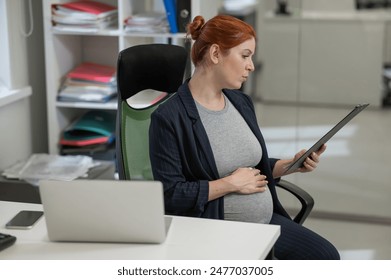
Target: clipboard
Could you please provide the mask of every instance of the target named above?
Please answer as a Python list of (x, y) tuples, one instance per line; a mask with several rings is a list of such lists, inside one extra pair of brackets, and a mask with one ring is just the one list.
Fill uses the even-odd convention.
[(364, 104), (359, 104), (354, 107), (352, 111), (348, 113), (345, 117), (330, 130), (321, 138), (309, 149), (300, 157), (295, 161), (291, 164), (285, 172), (285, 174), (298, 168), (302, 167), (303, 163), (307, 157), (311, 155), (312, 152), (315, 152), (319, 150), (321, 146), (327, 142), (330, 139), (342, 128), (351, 120), (358, 114), (366, 108), (369, 104), (370, 103), (366, 103)]

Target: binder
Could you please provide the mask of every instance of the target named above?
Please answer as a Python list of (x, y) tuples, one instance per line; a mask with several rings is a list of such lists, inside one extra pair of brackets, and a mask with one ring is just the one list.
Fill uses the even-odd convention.
[(75, 146), (83, 146), (97, 144), (110, 143), (114, 140), (115, 134), (115, 126), (116, 114), (115, 112), (99, 111), (89, 111), (80, 117), (65, 130), (61, 139), (60, 140), (60, 145)]
[(52, 24), (54, 29), (60, 31), (89, 32), (96, 32), (99, 30), (110, 27), (116, 23), (118, 18), (118, 12), (117, 7), (94, 1), (75, 1), (67, 3), (55, 4), (51, 4), (51, 14)]
[(61, 4), (61, 5), (57, 4), (53, 4), (57, 7), (62, 7), (67, 9), (76, 11), (81, 12), (83, 12), (99, 16), (101, 17), (112, 13), (117, 11), (117, 8), (114, 6), (99, 2), (95, 1), (73, 1), (75, 2), (70, 2)]
[(178, 29), (176, 15), (176, 5), (175, 0), (163, 0), (166, 12), (167, 20), (169, 24), (170, 29), (170, 33), (178, 33)]
[(110, 83), (116, 80), (116, 68), (111, 66), (104, 65), (88, 62), (83, 62), (67, 74), (67, 78), (85, 80), (103, 83)]
[(176, 16), (178, 28), (178, 31), (182, 33), (186, 33), (186, 28), (189, 23), (190, 23), (191, 17), (191, 0), (176, 0)]
[(74, 137), (70, 139), (66, 139), (62, 138), (59, 143), (60, 145), (69, 146), (87, 146), (91, 145), (102, 144), (111, 143), (114, 138), (112, 137), (108, 137), (104, 136), (100, 137), (95, 137), (91, 136), (88, 138), (85, 136), (78, 136), (81, 138), (77, 138), (77, 136), (72, 136)]

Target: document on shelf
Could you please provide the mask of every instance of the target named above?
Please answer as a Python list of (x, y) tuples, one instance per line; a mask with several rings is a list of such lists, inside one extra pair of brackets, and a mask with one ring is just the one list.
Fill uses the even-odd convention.
[(141, 13), (133, 15), (129, 17), (124, 20), (124, 28), (125, 32), (148, 33), (167, 33), (169, 30), (169, 26), (166, 17), (165, 13), (151, 12)]
[(59, 91), (57, 99), (64, 102), (98, 102), (103, 103), (108, 101), (117, 95), (116, 68), (112, 66), (105, 65), (89, 62), (83, 62), (67, 73), (65, 81)]
[(75, 1), (61, 4), (52, 4), (51, 9), (51, 16), (53, 28), (54, 30), (66, 32), (98, 32), (98, 31), (115, 25), (118, 20), (118, 8), (104, 3), (93, 1)]
[(116, 68), (112, 66), (104, 65), (91, 62), (83, 62), (76, 67), (67, 74), (67, 78), (68, 78), (93, 82), (108, 83), (113, 83), (116, 79)]
[(61, 4), (52, 4), (52, 13), (56, 13), (56, 14), (69, 16), (82, 18), (97, 19), (106, 17), (117, 13), (117, 8), (114, 6), (99, 2), (93, 1), (75, 1)]
[(60, 90), (58, 97), (58, 101), (71, 102), (83, 101), (88, 102), (107, 102), (116, 95), (117, 91), (116, 89), (113, 90), (109, 88), (108, 89), (104, 89), (97, 87), (90, 86), (82, 87), (72, 86), (68, 86)]

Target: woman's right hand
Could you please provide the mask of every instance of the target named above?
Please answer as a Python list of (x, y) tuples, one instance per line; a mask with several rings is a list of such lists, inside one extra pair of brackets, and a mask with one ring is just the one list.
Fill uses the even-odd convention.
[(223, 178), (209, 182), (209, 191), (208, 200), (210, 201), (218, 198), (230, 193), (249, 194), (263, 192), (266, 190), (268, 182), (266, 179), (266, 176), (262, 175), (259, 169), (246, 167), (242, 168), (239, 168), (229, 175)]
[(241, 194), (250, 194), (254, 193), (263, 192), (266, 190), (268, 182), (266, 176), (261, 174), (261, 170), (249, 167), (245, 167), (243, 168), (239, 168), (226, 178), (230, 184), (234, 186), (236, 190), (235, 192)]

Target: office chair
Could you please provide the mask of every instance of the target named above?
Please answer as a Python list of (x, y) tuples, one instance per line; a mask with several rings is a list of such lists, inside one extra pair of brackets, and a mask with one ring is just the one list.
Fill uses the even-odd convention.
[(307, 192), (306, 191), (295, 184), (283, 179), (280, 180), (280, 181), (276, 183), (276, 186), (288, 192), (292, 195), (300, 202), (301, 206), (301, 207), (297, 213), (291, 214), (293, 215), (292, 220), (299, 224), (303, 224), (305, 220), (308, 216), (313, 208), (314, 204), (314, 200), (312, 196)]
[[(123, 50), (119, 54), (117, 64), (117, 77), (118, 99), (116, 138), (116, 148), (117, 166), (120, 179), (131, 180), (140, 179), (149, 180), (153, 179), (149, 158), (148, 133), (151, 114), (160, 104), (168, 99), (177, 91), (178, 87), (182, 84), (188, 55), (184, 47), (166, 44), (149, 44), (133, 46)], [(127, 100), (131, 97), (144, 90), (154, 90), (168, 93), (167, 95), (153, 104), (144, 108), (135, 108), (128, 104)]]
[[(188, 53), (185, 48), (173, 45), (161, 44), (151, 44), (147, 45), (139, 45), (128, 48), (120, 52), (118, 57), (117, 68), (118, 102), (116, 137), (116, 154), (119, 179), (124, 180), (153, 180), (149, 156), (149, 148), (148, 133), (150, 121), (150, 116), (155, 109), (174, 94), (183, 81)], [(277, 187), (287, 191), (296, 197), (301, 202), (301, 210), (292, 218), (295, 222), (302, 224), (309, 214), (313, 207), (314, 201), (310, 195), (298, 186), (285, 180), (281, 180), (277, 183)], [(151, 89), (159, 91), (167, 92), (168, 94), (157, 102), (145, 108), (135, 108), (128, 104), (127, 100), (136, 94), (147, 89)]]

